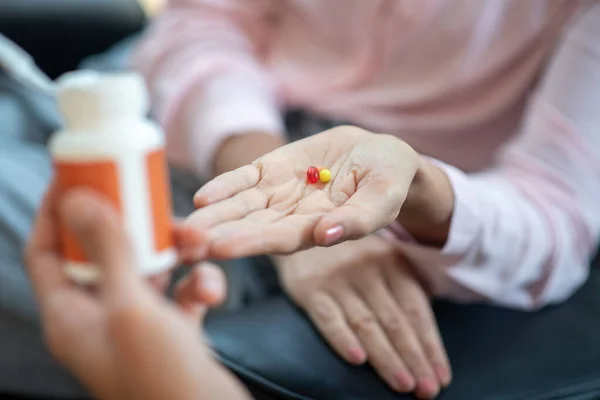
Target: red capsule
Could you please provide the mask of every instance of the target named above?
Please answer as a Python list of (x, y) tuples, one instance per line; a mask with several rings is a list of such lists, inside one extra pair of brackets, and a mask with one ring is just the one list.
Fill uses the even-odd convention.
[(314, 166), (312, 166), (307, 169), (307, 174), (306, 172), (307, 177), (307, 181), (312, 184), (318, 183), (319, 179), (319, 169)]

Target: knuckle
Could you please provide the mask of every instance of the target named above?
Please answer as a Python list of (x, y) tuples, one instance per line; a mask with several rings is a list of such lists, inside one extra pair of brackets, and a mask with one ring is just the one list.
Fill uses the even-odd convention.
[(328, 301), (326, 301), (324, 297), (320, 296), (315, 296), (311, 303), (311, 309), (313, 317), (320, 322), (325, 324), (330, 323), (335, 320), (336, 315), (332, 304)]
[(402, 331), (405, 327), (401, 318), (398, 314), (394, 313), (388, 313), (381, 316), (380, 319), (382, 325), (386, 331), (392, 334), (398, 333)]
[(425, 326), (425, 317), (420, 307), (417, 304), (411, 303), (403, 306), (403, 310), (411, 322), (415, 327), (421, 328)]
[(434, 364), (438, 364), (442, 365), (446, 363), (443, 356), (442, 357), (443, 352), (441, 344), (435, 340), (431, 339), (426, 339), (423, 344), (424, 350), (427, 356)]
[(417, 371), (425, 369), (425, 360), (423, 354), (419, 350), (416, 343), (406, 343), (400, 351), (404, 359)]
[(395, 182), (388, 182), (386, 186), (386, 195), (393, 201), (395, 206), (397, 207), (403, 203), (408, 195), (409, 186), (403, 186), (399, 185)]
[(373, 315), (369, 314), (363, 315), (350, 320), (350, 325), (353, 330), (359, 334), (369, 336), (373, 335), (377, 328), (378, 324)]

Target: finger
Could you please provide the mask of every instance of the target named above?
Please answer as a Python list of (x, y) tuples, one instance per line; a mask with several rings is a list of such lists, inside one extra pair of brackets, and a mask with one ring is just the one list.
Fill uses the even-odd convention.
[(68, 286), (68, 282), (63, 273), (62, 268), (63, 264), (59, 252), (57, 204), (58, 200), (58, 188), (56, 183), (52, 183), (43, 199), (35, 221), (30, 239), (25, 248), (25, 264), (34, 290), (40, 302), (44, 304), (48, 298), (48, 296), (58, 288)]
[(382, 178), (369, 181), (363, 185), (358, 187), (356, 191), (345, 203), (323, 216), (316, 226), (314, 233), (314, 242), (321, 246), (331, 246), (341, 241), (359, 239), (388, 225), (396, 219), (407, 194), (405, 187)]
[(415, 380), (407, 366), (401, 358), (397, 355), (373, 313), (355, 291), (345, 291), (335, 295), (338, 302), (341, 305), (349, 325), (361, 342), (367, 353), (369, 362), (381, 378), (388, 383), (390, 387), (399, 392), (411, 392), (415, 387)]
[(312, 233), (317, 217), (309, 215), (289, 215), (275, 222), (257, 220), (252, 218), (252, 214), (242, 220), (228, 222), (217, 226), (209, 231), (210, 240), (210, 256), (216, 258), (233, 258), (265, 254), (288, 254), (305, 248), (306, 243), (312, 243)]
[(178, 264), (185, 263), (192, 263), (207, 258), (209, 241), (208, 237), (205, 233), (186, 225), (184, 220), (173, 226), (173, 230), (175, 245), (178, 251)]
[(59, 239), (57, 234), (58, 226), (58, 216), (57, 212), (59, 199), (59, 189), (56, 182), (51, 182), (41, 202), (34, 225), (27, 249), (37, 251), (44, 250), (58, 253)]
[(201, 232), (218, 224), (230, 221), (234, 221), (242, 219), (254, 211), (266, 209), (268, 202), (268, 198), (264, 193), (258, 189), (250, 189), (236, 194), (215, 204), (210, 205), (199, 209), (193, 212), (186, 220), (184, 224), (187, 227), (195, 229)]
[(226, 280), (222, 269), (211, 263), (205, 262), (194, 267), (191, 272), (178, 283), (175, 290), (175, 300), (181, 309), (192, 317), (195, 321), (199, 321), (205, 314), (207, 307), (214, 307), (220, 305), (226, 297)]
[(196, 207), (200, 208), (228, 198), (238, 193), (253, 187), (260, 181), (260, 171), (255, 165), (247, 165), (223, 174), (206, 183), (203, 187), (198, 190), (194, 196), (194, 203)]
[(340, 307), (332, 297), (325, 293), (320, 292), (311, 296), (305, 301), (299, 301), (299, 303), (305, 310), (317, 329), (324, 337), (335, 351), (348, 362), (355, 365), (363, 364), (366, 360), (366, 353), (356, 336), (349, 326)]
[(88, 258), (101, 269), (103, 276), (102, 285), (107, 287), (119, 287), (123, 285), (132, 289), (140, 284), (140, 280), (136, 270), (134, 260), (128, 238), (121, 224), (115, 208), (106, 200), (94, 193), (83, 189), (78, 189), (72, 191), (65, 196), (60, 206), (61, 217), (65, 220), (67, 227), (77, 238)]
[(451, 369), (448, 357), (428, 298), (425, 292), (419, 287), (419, 283), (413, 279), (406, 279), (396, 271), (391, 271), (390, 269), (398, 266), (390, 266), (387, 274), (387, 280), (395, 298), (414, 328), (421, 343), (425, 353), (436, 374), (437, 378), (443, 387), (447, 387), (450, 383), (452, 379)]
[(160, 274), (148, 277), (147, 280), (148, 284), (159, 294), (164, 294), (169, 284), (171, 276), (171, 272), (165, 272)]
[[(378, 270), (375, 279), (363, 279), (356, 289), (361, 294), (379, 322), (390, 342), (411, 371), (416, 380), (415, 392), (422, 398), (431, 398), (437, 396), (440, 388), (437, 378), (415, 333), (415, 329), (409, 320), (402, 312), (398, 304), (392, 296), (390, 290), (385, 284), (383, 277)], [(417, 309), (416, 313), (421, 313), (422, 309)]]

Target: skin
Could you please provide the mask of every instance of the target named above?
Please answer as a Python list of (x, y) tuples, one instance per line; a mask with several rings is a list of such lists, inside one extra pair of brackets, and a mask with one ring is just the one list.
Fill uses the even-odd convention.
[(217, 176), (246, 165), (250, 164), (258, 158), (286, 144), (280, 136), (264, 132), (247, 132), (227, 139), (217, 150), (213, 162), (213, 176)]
[[(87, 387), (93, 396), (102, 399), (206, 399), (225, 398), (234, 400), (250, 398), (236, 380), (212, 358), (201, 339), (198, 323), (208, 307), (219, 303), (224, 298), (225, 284), (223, 273), (212, 264), (199, 265), (176, 289), (176, 303), (171, 303), (161, 296), (136, 272), (130, 246), (114, 209), (103, 199), (92, 193), (81, 191), (73, 191), (60, 198), (53, 185), (44, 201), (26, 250), (26, 264), (40, 307), (46, 341), (53, 355)], [(77, 235), (87, 255), (103, 272), (102, 282), (91, 290), (69, 283), (62, 272), (63, 261), (60, 256), (57, 229), (60, 218)]]
[[(374, 235), (348, 244), (305, 250), (288, 256), (280, 255), (272, 258), (284, 290), (304, 310), (320, 332), (338, 354), (348, 362), (356, 365), (368, 362), (391, 387), (399, 392), (413, 392), (418, 398), (432, 398), (452, 380), (451, 370), (424, 287), (411, 272), (405, 260), (398, 256), (392, 244)], [(434, 217), (426, 218), (441, 229), (438, 237), (434, 237), (424, 224), (414, 220), (411, 216), (427, 213), (426, 207), (422, 207), (429, 196), (446, 197), (445, 203), (452, 204), (451, 194), (446, 178), (434, 167), (422, 161), (411, 184), (410, 194), (403, 208), (411, 211), (399, 213), (404, 226), (411, 226), (410, 232), (421, 240), (441, 243), (445, 240), (447, 219), (440, 210), (435, 210)], [(213, 161), (216, 176), (250, 164), (264, 155), (277, 149), (285, 144), (279, 136), (266, 133), (248, 132), (229, 139), (221, 145)], [(362, 315), (344, 308), (340, 305), (347, 302), (363, 304)], [(368, 278), (373, 292), (355, 290), (356, 283)], [(383, 302), (367, 301), (378, 291), (387, 300)], [(397, 290), (393, 291), (386, 284), (392, 280)], [(425, 193), (428, 185), (434, 186), (430, 194)], [(204, 255), (206, 248), (195, 252)], [(420, 339), (404, 341), (408, 337)], [(438, 203), (427, 207), (439, 207)], [(387, 357), (380, 356), (387, 352)]]

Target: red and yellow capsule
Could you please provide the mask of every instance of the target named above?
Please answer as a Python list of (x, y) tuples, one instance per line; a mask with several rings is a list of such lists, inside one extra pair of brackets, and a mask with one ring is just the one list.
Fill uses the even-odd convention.
[(319, 182), (326, 183), (331, 180), (331, 172), (327, 169), (320, 169), (314, 166), (310, 166), (307, 170), (306, 174), (307, 180), (310, 184), (315, 184)]

